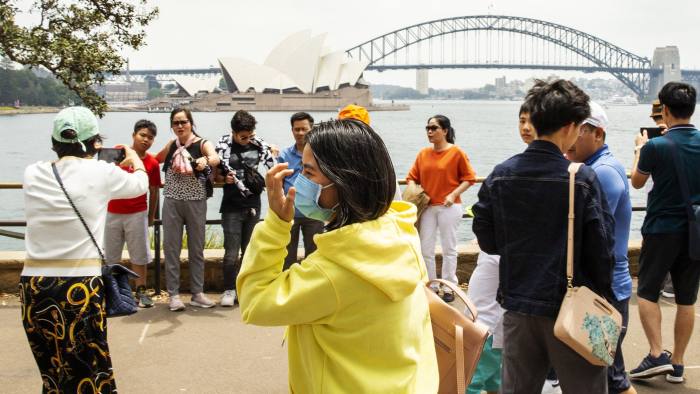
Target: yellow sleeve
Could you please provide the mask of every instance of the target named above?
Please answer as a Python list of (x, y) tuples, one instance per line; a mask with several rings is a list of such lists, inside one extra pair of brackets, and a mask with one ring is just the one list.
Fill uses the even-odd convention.
[(290, 240), (291, 223), (283, 221), (274, 212), (269, 211), (264, 221), (257, 224), (245, 253), (241, 269), (237, 279), (237, 291), (242, 319), (245, 323), (268, 326), (290, 325), (312, 323), (319, 323), (331, 318), (337, 307), (337, 295), (332, 283), (318, 264), (320, 257), (305, 259), (302, 264), (293, 264), (289, 270), (282, 271), (287, 244)]

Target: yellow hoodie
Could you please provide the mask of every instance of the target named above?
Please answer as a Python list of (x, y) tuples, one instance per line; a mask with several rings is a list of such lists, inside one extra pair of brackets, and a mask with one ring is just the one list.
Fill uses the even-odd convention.
[(282, 270), (292, 223), (284, 222), (271, 210), (264, 221), (256, 226), (237, 280), (237, 286), (242, 318), (246, 323), (271, 326), (288, 324), (289, 370), (290, 391), (294, 393), (435, 393), (440, 385), (428, 306), (423, 288), (427, 275), (420, 253), (420, 244), (415, 226), (416, 208), (411, 204), (396, 200), (388, 212), (377, 220), (349, 225), (314, 237), (318, 250), (286, 271)]

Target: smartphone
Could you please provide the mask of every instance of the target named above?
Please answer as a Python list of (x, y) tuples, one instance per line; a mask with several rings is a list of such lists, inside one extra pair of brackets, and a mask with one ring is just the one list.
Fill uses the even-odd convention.
[(102, 148), (98, 153), (98, 159), (110, 163), (120, 164), (125, 158), (125, 150), (122, 148)]
[(640, 127), (640, 134), (644, 134), (643, 133), (645, 130), (649, 139), (661, 136), (664, 129), (660, 127)]

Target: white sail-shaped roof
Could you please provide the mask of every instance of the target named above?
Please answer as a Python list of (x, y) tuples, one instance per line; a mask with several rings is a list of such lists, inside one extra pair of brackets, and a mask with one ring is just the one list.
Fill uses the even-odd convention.
[(303, 30), (292, 34), (279, 43), (268, 55), (263, 64), (266, 66), (272, 67), (282, 72), (286, 67), (286, 63), (291, 56), (298, 53), (298, 49), (312, 37), (311, 30)]
[(355, 61), (357, 60), (350, 60), (341, 66), (340, 76), (338, 80), (338, 86), (346, 84), (353, 85), (356, 83), (369, 63), (368, 60)]
[(257, 64), (241, 58), (220, 58), (219, 62), (223, 71), (228, 87), (230, 91), (246, 92), (252, 89), (258, 92), (262, 92), (266, 89), (284, 90), (289, 89), (298, 88), (297, 84), (286, 75), (271, 67)]
[(333, 90), (337, 89), (341, 67), (346, 57), (345, 53), (340, 51), (327, 54), (326, 56), (322, 57), (313, 89), (316, 91), (320, 88), (328, 88), (329, 90)]
[(320, 88), (336, 89), (341, 85), (355, 85), (369, 63), (366, 61), (358, 62), (347, 58), (346, 54), (342, 52), (331, 52), (325, 45), (326, 33), (312, 36), (309, 30), (304, 30), (291, 35), (276, 46), (266, 59), (264, 64), (260, 65), (244, 59), (230, 57), (218, 59), (227, 85), (230, 92), (246, 92), (252, 89), (257, 92), (263, 92), (268, 91), (313, 93)]
[(203, 92), (211, 93), (218, 88), (220, 80), (220, 76), (216, 76), (204, 78), (182, 75), (175, 75), (173, 78), (179, 88), (185, 92), (189, 96), (194, 96), (198, 93)]

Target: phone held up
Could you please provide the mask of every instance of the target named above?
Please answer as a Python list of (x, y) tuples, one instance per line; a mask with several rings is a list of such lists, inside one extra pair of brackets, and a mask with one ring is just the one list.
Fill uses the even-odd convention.
[(118, 164), (122, 162), (125, 158), (125, 150), (122, 148), (102, 148), (98, 153), (98, 160), (104, 161), (108, 163), (113, 163)]
[(645, 130), (647, 132), (647, 136), (649, 139), (658, 137), (662, 135), (662, 130), (663, 132), (664, 128), (658, 127), (640, 127), (640, 134), (643, 134)]

